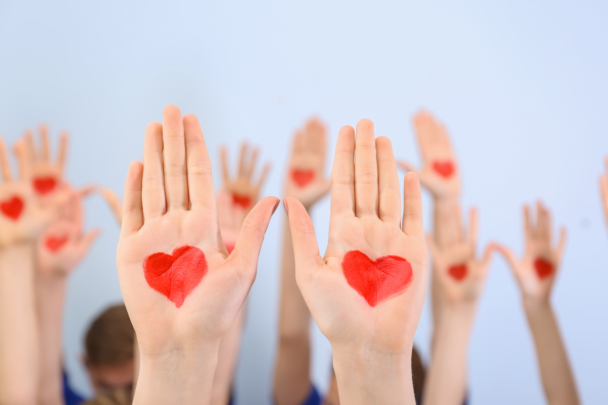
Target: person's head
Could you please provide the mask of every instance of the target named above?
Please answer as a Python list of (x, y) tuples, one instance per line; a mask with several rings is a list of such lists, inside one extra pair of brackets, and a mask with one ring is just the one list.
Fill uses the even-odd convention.
[(134, 341), (135, 333), (125, 306), (120, 304), (107, 309), (94, 320), (86, 333), (84, 362), (88, 372), (91, 383), (96, 394), (107, 392), (118, 389), (132, 390), (134, 375)]
[(126, 390), (114, 390), (103, 394), (97, 395), (94, 399), (90, 400), (82, 405), (132, 405), (132, 400), (131, 393)]

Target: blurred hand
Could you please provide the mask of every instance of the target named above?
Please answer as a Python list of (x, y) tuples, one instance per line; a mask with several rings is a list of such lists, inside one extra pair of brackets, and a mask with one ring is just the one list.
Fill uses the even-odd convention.
[(460, 196), (461, 188), (461, 181), (458, 163), (445, 126), (437, 121), (434, 116), (423, 110), (414, 116), (414, 124), (424, 167), (417, 169), (409, 163), (404, 161), (398, 161), (399, 166), (405, 170), (417, 172), (421, 183), (436, 199), (456, 199)]
[(602, 195), (604, 211), (606, 221), (608, 227), (608, 157), (606, 157), (605, 162), (606, 169), (606, 173), (600, 176), (600, 184)]
[(401, 207), (399, 181), (390, 140), (385, 137), (375, 138), (373, 124), (370, 120), (361, 120), (357, 125), (356, 142), (353, 127), (345, 126), (340, 130), (332, 173), (331, 213), (329, 241), (325, 257), (320, 257), (311, 220), (301, 203), (291, 196), (285, 199), (294, 247), (297, 283), (310, 310), (321, 330), (331, 343), (334, 350), (347, 348), (378, 353), (410, 356), (414, 335), (423, 305), (427, 279), (427, 254), (423, 232), (420, 188), (415, 174), (406, 174), (403, 221), (401, 227)]
[(500, 245), (496, 247), (507, 260), (517, 280), (524, 298), (531, 301), (544, 303), (548, 301), (562, 257), (566, 241), (566, 228), (561, 228), (559, 241), (556, 247), (553, 246), (552, 237), (552, 221), (550, 212), (542, 203), (538, 201), (535, 224), (531, 218), (529, 206), (524, 206), (524, 222), (525, 250), (523, 258), (518, 258), (510, 248)]
[(0, 185), (0, 248), (4, 248), (15, 244), (32, 243), (38, 238), (48, 224), (53, 220), (59, 209), (67, 201), (67, 191), (63, 186), (49, 199), (45, 205), (41, 205), (32, 188), (30, 163), (26, 156), (26, 146), (24, 141), (20, 140), (15, 148), (15, 152), (19, 163), (19, 179), (15, 180), (12, 175), (10, 165), (2, 139), (0, 137), (0, 163), (3, 181)]
[(307, 209), (318, 200), (329, 192), (331, 185), (330, 181), (324, 175), (327, 143), (325, 126), (318, 120), (314, 118), (308, 121), (304, 130), (297, 131), (294, 137), (291, 157), (285, 183), (285, 196), (293, 197), (299, 200)]
[(231, 253), (235, 246), (247, 211), (239, 205), (232, 203), (232, 194), (226, 190), (222, 190), (219, 194), (217, 208), (220, 231), (227, 250), (229, 255)]
[[(123, 297), (137, 334), (142, 360), (154, 359), (158, 361), (191, 351), (205, 344), (216, 345), (232, 323), (241, 307), (255, 278), (258, 256), (268, 223), (278, 203), (276, 198), (268, 197), (259, 202), (245, 219), (233, 252), (228, 256), (218, 225), (218, 218), (210, 163), (200, 124), (194, 115), (186, 115), (183, 119), (177, 107), (169, 105), (163, 111), (163, 124), (153, 122), (147, 126), (144, 144), (144, 163), (134, 162), (130, 165), (126, 180), (122, 227), (117, 253), (117, 263)], [(149, 376), (150, 371), (142, 366), (142, 375)], [(177, 394), (167, 391), (167, 396)]]
[(230, 177), (227, 149), (223, 146), (220, 151), (221, 155), (223, 178), (224, 181), (223, 188), (232, 194), (232, 203), (241, 207), (249, 212), (253, 206), (257, 203), (260, 190), (264, 183), (270, 168), (270, 164), (265, 164), (259, 179), (255, 182), (252, 180), (259, 152), (260, 151), (256, 148), (250, 153), (248, 144), (244, 142), (241, 146), (240, 151), (239, 163), (236, 178)]
[(426, 236), (433, 261), (433, 268), (436, 276), (441, 286), (448, 305), (475, 304), (478, 300), (482, 292), (495, 246), (491, 244), (487, 246), (482, 258), (478, 258), (476, 254), (478, 221), (477, 210), (472, 208), (469, 215), (469, 229), (468, 236), (464, 237), (460, 215), (460, 211), (457, 206), (454, 214), (458, 217), (460, 240), (450, 246), (440, 248), (431, 235)]
[(65, 162), (67, 153), (68, 137), (66, 132), (62, 133), (60, 137), (59, 151), (57, 161), (53, 162), (50, 157), (50, 147), (49, 143), (48, 128), (44, 125), (40, 125), (40, 138), (41, 142), (40, 149), (37, 153), (33, 139), (32, 132), (28, 130), (25, 135), (26, 154), (31, 166), (31, 180), (33, 189), (35, 193), (39, 198), (46, 199), (51, 196), (57, 191), (62, 182)]
[(89, 250), (93, 242), (99, 234), (99, 230), (94, 230), (83, 236), (83, 215), (82, 198), (93, 191), (93, 187), (81, 190), (70, 190), (70, 195), (67, 203), (60, 211), (58, 216), (45, 230), (37, 244), (37, 257), (39, 273), (44, 276), (67, 276), (84, 257)]
[(118, 224), (121, 225), (122, 221), (122, 205), (119, 196), (115, 192), (108, 188), (101, 188), (99, 191), (112, 211)]

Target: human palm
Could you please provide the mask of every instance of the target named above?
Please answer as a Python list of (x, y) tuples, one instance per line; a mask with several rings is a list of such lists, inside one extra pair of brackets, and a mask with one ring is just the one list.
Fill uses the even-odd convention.
[(518, 258), (507, 246), (498, 246), (499, 251), (506, 257), (517, 280), (524, 297), (536, 300), (548, 300), (561, 262), (566, 240), (566, 231), (564, 227), (560, 231), (560, 238), (557, 246), (553, 246), (552, 223), (551, 214), (543, 204), (538, 202), (536, 213), (536, 223), (532, 221), (529, 207), (524, 205), (524, 224), (525, 248), (523, 258)]
[(432, 114), (422, 110), (414, 116), (414, 124), (422, 159), (422, 169), (417, 169), (408, 162), (399, 161), (399, 166), (408, 171), (414, 171), (418, 173), (422, 185), (437, 198), (458, 198), (461, 191), (461, 178), (456, 155), (451, 144), (448, 132), (444, 125), (437, 121)]
[[(332, 203), (328, 247), (324, 259), (320, 257), (312, 229), (312, 224), (302, 205), (293, 198), (286, 198), (296, 262), (296, 278), (304, 298), (320, 328), (333, 345), (352, 346), (364, 345), (368, 349), (385, 353), (406, 353), (411, 347), (414, 332), (417, 326), (425, 295), (427, 276), (427, 253), (423, 234), (420, 189), (415, 174), (407, 174), (405, 181), (405, 203), (402, 227), (400, 195), (397, 172), (390, 141), (383, 137), (374, 140), (373, 124), (368, 120), (361, 120), (357, 126), (356, 148), (354, 129), (345, 127), (340, 131), (332, 173)], [(361, 274), (365, 278), (367, 271), (374, 272), (371, 261), (380, 269), (379, 259), (388, 256), (404, 270), (403, 258), (411, 267), (409, 280), (399, 288), (379, 298), (383, 286), (377, 285), (376, 296), (352, 288), (353, 279), (347, 280), (345, 269), (349, 262), (347, 258), (353, 250), (367, 256), (367, 266)]]
[[(142, 354), (146, 356), (162, 356), (176, 350), (195, 346), (203, 341), (218, 341), (233, 322), (255, 278), (257, 259), (265, 230), (278, 200), (269, 196), (256, 205), (245, 220), (241, 234), (231, 255), (227, 253), (218, 225), (218, 218), (210, 164), (201, 129), (196, 117), (188, 115), (183, 118), (176, 106), (166, 106), (163, 115), (163, 125), (154, 122), (147, 127), (144, 145), (144, 163), (134, 162), (130, 166), (126, 182), (121, 236), (117, 252), (117, 263), (123, 296), (137, 335)], [(192, 261), (190, 257), (167, 269), (156, 279), (147, 277), (145, 268), (148, 258), (155, 254), (171, 255), (184, 246), (192, 247), (189, 252), (198, 252), (197, 260), (203, 255), (207, 270), (189, 292), (185, 292), (181, 302), (170, 300), (172, 296), (161, 292), (150, 283), (162, 278), (174, 289), (193, 281), (195, 273), (203, 269), (200, 261)]]
[(330, 181), (324, 175), (327, 143), (325, 126), (318, 120), (314, 118), (306, 122), (306, 127), (302, 130), (297, 131), (294, 137), (291, 157), (285, 181), (285, 195), (294, 197), (300, 201), (304, 206), (308, 208), (326, 194), (328, 193), (331, 185)]
[(32, 186), (36, 196), (41, 199), (46, 200), (54, 194), (60, 187), (63, 181), (63, 173), (67, 150), (68, 137), (67, 133), (61, 133), (58, 156), (56, 162), (51, 159), (49, 136), (48, 129), (45, 125), (40, 125), (40, 149), (36, 151), (31, 131), (26, 132), (25, 137), (27, 153), (31, 168), (31, 178)]

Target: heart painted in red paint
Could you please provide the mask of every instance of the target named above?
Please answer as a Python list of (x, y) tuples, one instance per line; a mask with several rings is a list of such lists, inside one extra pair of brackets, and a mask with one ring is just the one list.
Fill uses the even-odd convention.
[(33, 186), (37, 193), (41, 195), (47, 194), (53, 191), (57, 184), (57, 180), (51, 176), (46, 177), (39, 177), (33, 179)]
[(230, 255), (233, 250), (235, 246), (235, 244), (233, 243), (229, 243), (225, 245), (228, 253), (229, 253)]
[(190, 246), (184, 246), (174, 249), (172, 256), (164, 253), (155, 253), (146, 258), (143, 264), (145, 278), (150, 287), (164, 295), (179, 308), (183, 305), (185, 299), (200, 282), (207, 272), (208, 267), (204, 253), (200, 249)]
[(0, 209), (4, 215), (13, 221), (17, 221), (20, 216), (22, 212), (24, 207), (24, 203), (21, 197), (17, 196), (14, 196), (6, 200), (0, 202)]
[(453, 163), (450, 161), (435, 161), (432, 165), (433, 169), (441, 176), (447, 179), (448, 178), (455, 172), (455, 168)]
[(233, 194), (233, 202), (235, 205), (239, 205), (244, 209), (248, 207), (251, 203), (251, 198), (248, 196)]
[(294, 169), (291, 174), (293, 180), (299, 188), (303, 188), (308, 184), (314, 179), (315, 175), (314, 171), (310, 170), (304, 170)]
[(68, 236), (62, 236), (58, 237), (54, 236), (50, 236), (48, 237), (47, 237), (44, 243), (47, 249), (52, 252), (54, 253), (61, 249), (65, 244), (68, 240)]
[(360, 251), (353, 250), (349, 252), (344, 256), (342, 264), (343, 273), (349, 285), (365, 298), (370, 306), (374, 307), (379, 303), (395, 295), (402, 293), (406, 289), (413, 279), (413, 273), (412, 268), (409, 262), (403, 258), (396, 256), (383, 256), (374, 261)]
[(448, 274), (452, 277), (457, 281), (461, 281), (466, 277), (467, 273), (467, 265), (464, 263), (459, 265), (451, 266), (448, 271)]
[(550, 276), (554, 271), (554, 265), (550, 262), (546, 260), (543, 258), (537, 258), (534, 262), (534, 267), (539, 278), (543, 279)]

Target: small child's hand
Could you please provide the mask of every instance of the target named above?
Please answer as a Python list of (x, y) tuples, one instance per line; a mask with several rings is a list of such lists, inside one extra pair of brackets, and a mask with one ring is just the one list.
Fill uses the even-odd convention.
[(57, 161), (52, 161), (50, 155), (50, 145), (48, 129), (45, 125), (40, 125), (40, 136), (41, 144), (40, 149), (37, 153), (34, 143), (31, 131), (27, 131), (25, 135), (26, 154), (31, 166), (31, 183), (36, 196), (42, 199), (48, 199), (53, 193), (59, 189), (63, 181), (63, 175), (65, 162), (67, 153), (68, 137), (66, 132), (62, 133), (60, 137), (59, 151)]
[(285, 181), (285, 196), (289, 196), (297, 198), (307, 209), (318, 200), (329, 192), (331, 185), (330, 181), (324, 175), (327, 143), (325, 126), (318, 120), (314, 118), (307, 122), (306, 127), (302, 130), (297, 131), (294, 137), (291, 157), (287, 174)]
[(559, 243), (553, 247), (552, 221), (550, 212), (542, 203), (538, 201), (535, 223), (531, 218), (529, 206), (524, 206), (524, 222), (525, 250), (523, 258), (518, 258), (510, 248), (500, 245), (496, 247), (501, 252), (508, 262), (518, 282), (524, 298), (539, 302), (544, 302), (548, 301), (562, 257), (566, 241), (566, 229), (561, 227)]
[(471, 209), (469, 216), (469, 227), (468, 234), (465, 238), (460, 219), (460, 210), (456, 206), (455, 215), (459, 217), (461, 239), (453, 245), (440, 249), (430, 234), (427, 239), (433, 262), (433, 268), (442, 288), (448, 304), (454, 305), (465, 304), (475, 304), (481, 295), (495, 246), (491, 244), (487, 246), (482, 258), (478, 258), (476, 254), (477, 244), (477, 209)]
[(414, 123), (419, 146), (422, 157), (423, 165), (422, 169), (418, 170), (408, 162), (398, 161), (399, 166), (408, 171), (414, 171), (418, 173), (421, 183), (436, 199), (456, 199), (460, 196), (461, 186), (461, 177), (455, 153), (452, 147), (448, 133), (444, 125), (437, 121), (434, 116), (423, 110), (414, 116)]
[(228, 253), (229, 255), (235, 247), (242, 225), (247, 213), (247, 210), (238, 204), (234, 204), (232, 198), (232, 194), (226, 190), (221, 190), (218, 197), (218, 216), (220, 231)]

